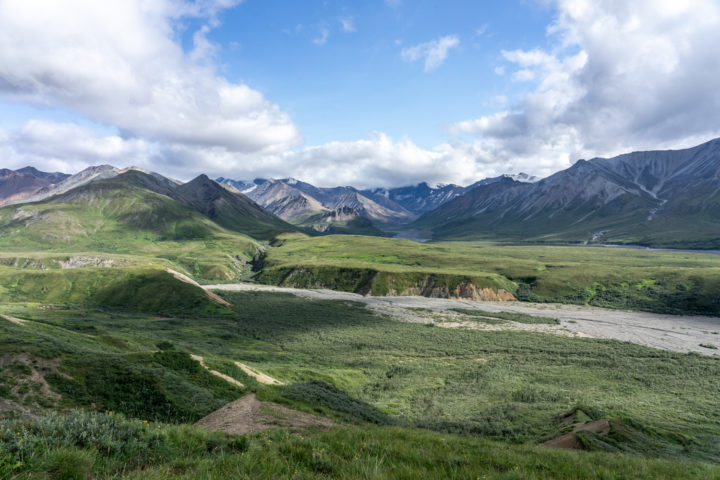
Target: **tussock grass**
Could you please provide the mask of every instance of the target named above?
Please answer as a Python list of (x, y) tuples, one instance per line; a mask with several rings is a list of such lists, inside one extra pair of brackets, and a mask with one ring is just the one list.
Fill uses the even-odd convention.
[[(60, 359), (59, 374), (46, 376), (54, 390), (63, 392), (63, 406), (109, 409), (139, 418), (169, 422), (191, 422), (249, 391), (257, 391), (258, 398), (330, 417), (340, 422), (389, 423), (477, 437), (490, 437), (506, 441), (538, 443), (563, 433), (562, 416), (579, 408), (621, 426), (612, 441), (595, 442), (592, 447), (653, 457), (720, 461), (715, 446), (720, 436), (715, 394), (720, 388), (720, 359), (696, 354), (679, 354), (616, 341), (560, 337), (536, 333), (428, 328), (376, 316), (359, 303), (302, 299), (291, 295), (250, 292), (225, 295), (234, 306), (231, 315), (158, 316), (115, 310), (80, 308), (50, 310), (31, 305), (7, 304), (1, 307), (4, 312), (30, 321), (24, 326), (0, 321), (0, 354), (25, 351), (37, 357)], [(257, 384), (231, 364), (235, 361), (248, 362), (261, 371), (290, 384), (284, 388)], [(207, 374), (188, 360), (187, 353), (201, 354), (210, 366), (243, 382), (247, 390), (239, 390)]]
[(204, 479), (311, 478), (424, 478), (435, 479), (458, 478), (542, 479), (561, 478), (592, 479), (624, 479), (630, 474), (636, 479), (719, 478), (720, 468), (706, 464), (661, 460), (652, 460), (602, 453), (580, 453), (526, 446), (397, 427), (344, 427), (302, 435), (291, 435), (283, 431), (271, 431), (249, 436), (229, 437), (192, 428), (149, 423), (127, 419), (119, 415), (74, 412), (66, 416), (52, 415), (32, 421), (0, 421), (0, 475), (4, 478), (89, 478), (165, 479), (170, 478)]

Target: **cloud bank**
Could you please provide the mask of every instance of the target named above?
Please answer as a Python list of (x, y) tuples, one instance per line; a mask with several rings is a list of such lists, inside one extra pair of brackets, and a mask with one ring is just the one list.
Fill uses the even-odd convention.
[[(526, 91), (515, 96), (489, 92), (487, 105), (495, 105), (496, 112), (451, 123), (449, 140), (433, 148), (421, 148), (409, 138), (393, 139), (379, 131), (365, 139), (302, 147), (299, 130), (286, 113), (249, 86), (228, 81), (218, 71), (220, 47), (207, 38), (225, 10), (239, 1), (129, 0), (120, 4), (87, 0), (44, 2), (37, 0), (0, 0), (0, 100), (75, 112), (95, 123), (95, 127), (35, 119), (14, 130), (0, 131), (0, 153), (4, 166), (15, 168), (31, 164), (43, 169), (73, 172), (92, 164), (137, 165), (186, 180), (203, 173), (238, 178), (293, 176), (323, 186), (350, 184), (362, 187), (405, 185), (422, 181), (467, 184), (484, 177), (523, 171), (543, 177), (569, 165), (577, 159), (612, 155), (631, 150), (686, 147), (720, 135), (720, 92), (716, 84), (720, 74), (720, 57), (715, 53), (720, 42), (720, 4), (713, 0), (637, 0), (629, 3), (612, 0), (558, 0), (551, 4), (557, 15), (547, 30), (549, 47), (498, 51), (499, 63), (487, 67)], [(422, 61), (427, 72), (439, 67), (460, 39), (450, 35), (402, 50), (406, 61)], [(183, 49), (178, 36), (189, 19), (202, 24), (192, 35), (191, 49)]]
[[(299, 132), (289, 117), (257, 91), (245, 85), (229, 82), (215, 71), (213, 57), (217, 47), (208, 41), (206, 35), (217, 23), (216, 15), (224, 9), (236, 5), (238, 0), (188, 2), (177, 0), (129, 0), (121, 2), (100, 2), (93, 0), (68, 0), (53, 2), (38, 0), (1, 0), (0, 5), (0, 99), (44, 107), (66, 109), (80, 113), (101, 124), (117, 127), (125, 137), (135, 137), (172, 144), (202, 146), (222, 146), (230, 151), (242, 153), (285, 149), (299, 141)], [(186, 54), (177, 37), (177, 30), (187, 18), (198, 18), (207, 22), (194, 36), (194, 48)]]
[(510, 78), (516, 82), (534, 82), (534, 88), (516, 102), (514, 108), (452, 124), (452, 131), (471, 135), (499, 161), (519, 161), (527, 171), (542, 173), (566, 167), (575, 159), (596, 156), (610, 156), (633, 150), (687, 147), (720, 135), (720, 118), (716, 113), (720, 107), (720, 93), (715, 85), (720, 73), (720, 58), (715, 53), (720, 40), (720, 4), (712, 0), (637, 0), (632, 2), (577, 0), (558, 0), (558, 17), (548, 28), (548, 35), (555, 44), (553, 49), (512, 50), (501, 52), (506, 64), (499, 66), (501, 72), (515, 69)]

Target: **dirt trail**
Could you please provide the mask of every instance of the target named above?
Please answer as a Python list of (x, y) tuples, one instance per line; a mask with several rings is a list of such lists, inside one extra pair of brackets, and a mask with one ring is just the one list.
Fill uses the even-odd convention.
[(229, 376), (215, 370), (211, 370), (205, 363), (203, 357), (197, 355), (191, 354), (192, 359), (199, 362), (201, 366), (205, 369), (211, 374), (220, 378), (228, 382), (241, 388), (244, 388), (244, 384), (240, 382)]
[(205, 288), (189, 277), (181, 273), (171, 269), (167, 267), (166, 271), (171, 274), (177, 279), (181, 281), (195, 286), (199, 288), (204, 289), (208, 297), (215, 302), (222, 305), (227, 306), (231, 306), (228, 302), (218, 295)]
[(260, 383), (268, 385), (285, 385), (285, 383), (251, 368), (248, 366), (240, 362), (235, 362), (235, 365), (245, 372), (245, 373), (254, 378)]
[(0, 317), (12, 323), (19, 325), (24, 325), (28, 322), (25, 320), (14, 317), (2, 314), (0, 314)]
[(252, 433), (275, 427), (280, 428), (305, 428), (313, 426), (328, 428), (335, 424), (331, 420), (295, 410), (269, 402), (262, 402), (257, 399), (255, 394), (251, 393), (231, 403), (212, 413), (195, 423), (195, 426), (204, 428), (211, 431), (219, 431), (234, 435)]
[[(474, 301), (405, 296), (399, 297), (377, 297), (320, 289), (298, 289), (252, 284), (205, 285), (207, 289), (219, 291), (257, 291), (282, 292), (315, 299), (351, 301), (363, 303), (374, 312), (387, 315), (402, 321), (421, 323), (434, 323), (441, 327), (458, 328), (472, 328), (488, 330), (529, 330), (564, 335), (614, 339), (631, 342), (656, 348), (682, 352), (693, 351), (710, 355), (720, 355), (720, 317), (684, 316), (614, 310), (586, 306), (544, 303)], [(558, 319), (561, 325), (530, 325), (511, 322), (495, 325), (473, 322), (452, 311), (456, 308), (482, 310), (490, 312), (513, 312)], [(700, 346), (701, 345), (714, 345), (717, 349)]]

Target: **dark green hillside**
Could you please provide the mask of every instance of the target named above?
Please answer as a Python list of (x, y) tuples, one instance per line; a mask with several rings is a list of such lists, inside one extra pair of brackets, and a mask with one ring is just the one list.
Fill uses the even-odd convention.
[(12, 268), (0, 267), (0, 302), (26, 302), (57, 305), (80, 305), (117, 308), (154, 313), (192, 314), (197, 312), (212, 313), (221, 313), (227, 310), (224, 306), (212, 301), (202, 288), (179, 280), (162, 268), (144, 267), (114, 268), (93, 267), (62, 270), (23, 270)]
[(281, 233), (295, 231), (296, 228), (268, 212), (245, 196), (231, 192), (210, 179), (205, 175), (201, 175), (191, 181), (177, 187), (175, 198), (192, 207), (226, 229), (242, 233), (257, 239), (269, 240)]

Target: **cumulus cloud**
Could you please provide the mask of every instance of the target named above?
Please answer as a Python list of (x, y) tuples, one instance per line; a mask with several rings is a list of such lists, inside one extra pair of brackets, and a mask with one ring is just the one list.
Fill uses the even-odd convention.
[(116, 135), (103, 134), (93, 129), (72, 123), (37, 120), (30, 120), (21, 127), (12, 131), (0, 131), (0, 155), (3, 159), (4, 166), (15, 169), (30, 165), (49, 171), (57, 171), (75, 173), (89, 165), (110, 164), (121, 167), (133, 165), (152, 169), (158, 154), (157, 146), (144, 140), (136, 138), (126, 139)]
[(522, 169), (541, 174), (567, 167), (574, 160), (598, 155), (609, 156), (632, 150), (686, 147), (720, 135), (720, 94), (715, 83), (720, 76), (720, 58), (715, 53), (720, 37), (720, 4), (712, 0), (640, 0), (629, 2), (582, 0), (556, 0), (557, 18), (548, 29), (549, 38), (555, 46), (551, 49), (514, 50), (501, 52), (507, 64), (495, 69), (499, 75), (514, 68), (511, 79), (518, 82), (534, 82), (533, 89), (508, 110), (456, 123), (450, 129), (456, 133), (474, 135), (484, 151), (492, 152), (497, 160), (519, 163)]
[[(208, 40), (207, 35), (218, 24), (216, 15), (224, 9), (234, 6), (238, 1), (131, 0), (120, 2), (99, 2), (92, 0), (69, 0), (61, 2), (47, 2), (40, 0), (1, 0), (0, 5), (0, 98), (39, 106), (67, 109), (83, 114), (97, 122), (118, 127), (126, 137), (135, 136), (151, 140), (191, 145), (220, 146), (236, 152), (255, 152), (265, 150), (283, 150), (299, 141), (298, 130), (289, 117), (257, 91), (246, 85), (228, 81), (216, 72), (214, 58), (219, 47)], [(193, 49), (187, 54), (179, 43), (177, 31), (180, 22), (191, 16), (207, 21), (193, 36)]]
[(75, 123), (31, 120), (16, 130), (0, 130), (0, 155), (5, 167), (15, 169), (31, 165), (47, 171), (78, 172), (89, 165), (110, 164), (118, 167), (137, 166), (156, 171), (183, 180), (189, 180), (202, 173), (239, 179), (296, 177), (320, 186), (352, 185), (361, 188), (402, 186), (426, 181), (448, 183), (470, 184), (478, 179), (505, 173), (510, 166), (493, 163), (491, 151), (485, 151), (479, 143), (446, 143), (430, 150), (421, 148), (408, 139), (394, 140), (384, 133), (375, 132), (366, 139), (349, 142), (335, 142), (276, 153), (261, 152), (242, 155), (221, 146), (210, 147), (188, 144), (151, 142), (137, 138), (127, 138)]
[(261, 155), (249, 162), (243, 161), (219, 149), (212, 152), (211, 158), (207, 158), (209, 152), (185, 147), (171, 151), (173, 160), (191, 169), (196, 162), (198, 155), (202, 155), (209, 174), (247, 180), (257, 176), (268, 178), (284, 178), (290, 176), (321, 186), (351, 185), (360, 188), (403, 186), (423, 182), (469, 184), (479, 179), (517, 171), (512, 164), (494, 162), (491, 150), (477, 142), (469, 143), (462, 142), (444, 143), (432, 149), (421, 148), (408, 139), (394, 140), (382, 132), (375, 132), (366, 139), (348, 142), (332, 142), (275, 155)]
[(460, 42), (456, 35), (448, 35), (438, 39), (406, 48), (401, 51), (401, 55), (404, 60), (412, 62), (418, 60), (424, 60), (424, 71), (429, 72), (437, 68), (444, 63), (450, 49), (458, 46)]

